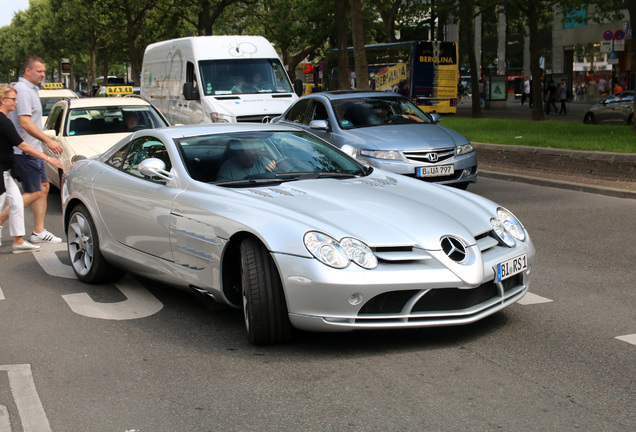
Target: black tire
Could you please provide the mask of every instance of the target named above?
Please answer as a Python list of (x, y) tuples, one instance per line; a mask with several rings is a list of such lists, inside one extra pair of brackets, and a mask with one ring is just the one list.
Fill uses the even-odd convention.
[(125, 272), (109, 264), (101, 254), (98, 235), (94, 223), (90, 214), (84, 205), (79, 205), (74, 208), (70, 218), (67, 230), (67, 246), (70, 260), (76, 276), (80, 281), (91, 284), (98, 284), (112, 281), (120, 278)]
[(596, 123), (595, 116), (591, 113), (586, 113), (584, 117), (584, 123), (587, 124), (594, 124)]
[(241, 260), (241, 276), (244, 316), (249, 342), (257, 345), (277, 343), (288, 341), (292, 335), (292, 328), (289, 318), (281, 281), (276, 267), (268, 251), (258, 240), (249, 238), (242, 241), (240, 248)]
[(633, 113), (628, 117), (627, 124), (629, 125), (633, 125), (634, 123), (634, 115)]

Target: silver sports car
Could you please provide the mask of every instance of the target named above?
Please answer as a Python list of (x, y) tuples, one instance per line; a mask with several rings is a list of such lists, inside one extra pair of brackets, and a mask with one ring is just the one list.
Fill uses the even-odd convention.
[(488, 200), (461, 190), (424, 182), (360, 164), (345, 153), (307, 132), (277, 124), (222, 124), (182, 126), (134, 132), (102, 155), (75, 162), (63, 178), (62, 195), (69, 256), (78, 279), (88, 283), (101, 283), (121, 276), (124, 271), (209, 295), (218, 302), (242, 309), (250, 342), (258, 344), (275, 343), (290, 339), (293, 328), (315, 331), (404, 328), (468, 324), (492, 314), (516, 302), (526, 294), (535, 250), (522, 224), (510, 211)]

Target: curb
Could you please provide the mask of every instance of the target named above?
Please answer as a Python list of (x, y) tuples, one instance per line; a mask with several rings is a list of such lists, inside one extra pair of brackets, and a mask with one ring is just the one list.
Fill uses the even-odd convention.
[[(480, 143), (472, 143), (477, 153), (479, 174), (487, 177), (510, 180), (619, 197), (636, 199), (636, 154), (568, 150), (548, 148)], [(624, 188), (614, 186), (615, 184)]]
[(579, 183), (559, 180), (555, 180), (525, 175), (490, 171), (480, 169), (477, 176), (494, 179), (512, 181), (542, 186), (552, 187), (570, 190), (597, 194), (622, 198), (636, 199), (636, 191), (626, 190), (601, 186), (591, 185), (587, 185)]

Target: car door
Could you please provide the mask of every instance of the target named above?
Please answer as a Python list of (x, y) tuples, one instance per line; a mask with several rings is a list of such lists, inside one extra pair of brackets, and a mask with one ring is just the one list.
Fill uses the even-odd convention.
[(169, 229), (170, 225), (170, 211), (173, 202), (180, 190), (162, 179), (143, 175), (138, 169), (139, 163), (148, 158), (160, 158), (166, 165), (166, 170), (170, 171), (172, 164), (164, 144), (153, 137), (141, 137), (132, 141), (119, 170), (114, 169), (96, 179), (93, 187), (93, 191), (100, 214), (112, 235), (118, 242), (148, 254), (172, 261)]

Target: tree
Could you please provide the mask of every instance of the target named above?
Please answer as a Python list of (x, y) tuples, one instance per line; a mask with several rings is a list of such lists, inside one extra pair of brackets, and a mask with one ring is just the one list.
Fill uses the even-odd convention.
[(363, 90), (367, 90), (370, 89), (367, 59), (365, 48), (364, 31), (361, 0), (351, 0), (351, 11), (352, 33), (356, 79), (356, 88)]

